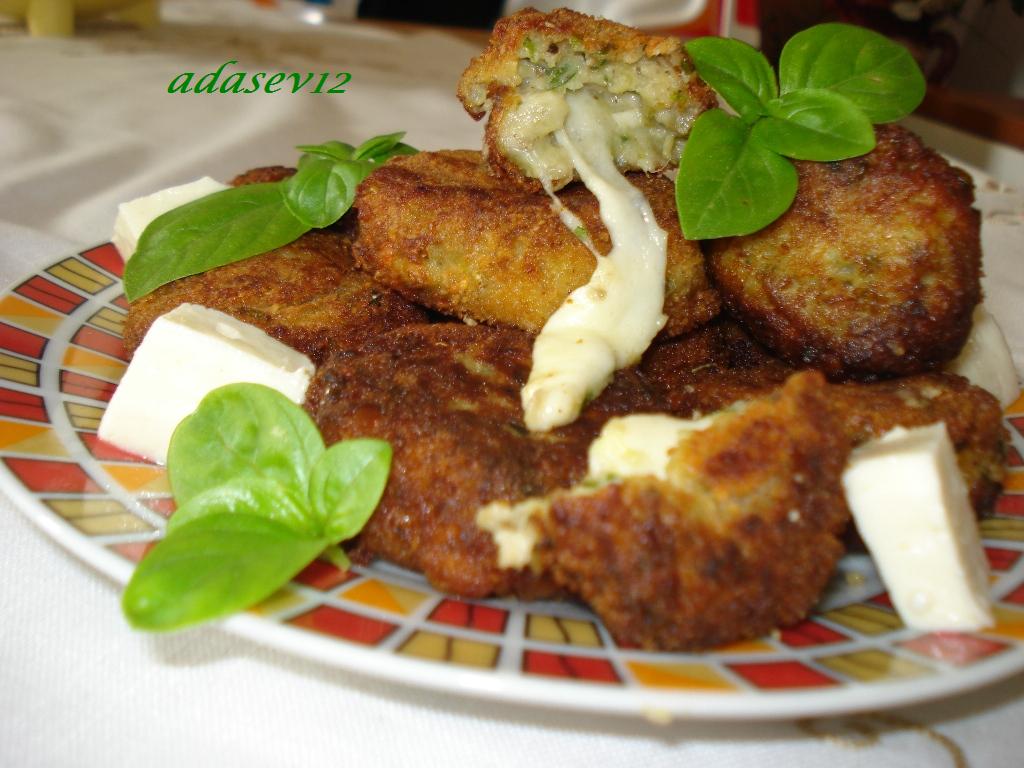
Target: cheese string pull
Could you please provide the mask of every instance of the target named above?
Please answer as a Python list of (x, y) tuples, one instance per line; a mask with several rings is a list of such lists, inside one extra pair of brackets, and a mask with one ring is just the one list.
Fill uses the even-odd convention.
[(586, 402), (594, 397), (608, 384), (615, 370), (637, 362), (666, 321), (663, 311), (667, 254), (667, 235), (658, 225), (648, 200), (617, 169), (611, 150), (612, 125), (597, 100), (584, 90), (566, 95), (569, 111), (564, 127), (555, 132), (556, 141), (569, 153), (578, 176), (598, 200), (602, 220), (611, 237), (612, 247), (607, 256), (596, 256), (597, 266), (589, 282), (572, 292), (546, 323), (534, 345), (531, 374), (521, 394), (525, 424), (532, 431), (544, 431), (573, 422)]

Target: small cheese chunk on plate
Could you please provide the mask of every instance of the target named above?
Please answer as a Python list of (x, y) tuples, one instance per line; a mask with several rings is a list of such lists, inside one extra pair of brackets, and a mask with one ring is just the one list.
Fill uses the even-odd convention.
[(302, 403), (315, 367), (309, 358), (276, 340), (261, 330), (219, 311), (193, 304), (183, 304), (155, 321), (139, 346), (101, 421), (98, 432), (100, 438), (120, 448), (159, 462), (165, 462), (171, 436), (178, 423), (195, 410), (202, 398), (213, 389), (227, 384), (245, 382), (263, 384), (279, 391), (296, 403)]
[(987, 563), (980, 541), (977, 525), (945, 425), (941, 423), (912, 429), (897, 428), (853, 450), (841, 480), (858, 529), (889, 592), (890, 599), (906, 625), (921, 630), (976, 630), (993, 624)]
[(143, 232), (150, 223), (164, 213), (190, 202), (230, 187), (209, 177), (203, 177), (194, 181), (181, 185), (172, 187), (120, 204), (114, 226), (112, 241), (125, 262), (134, 254)]

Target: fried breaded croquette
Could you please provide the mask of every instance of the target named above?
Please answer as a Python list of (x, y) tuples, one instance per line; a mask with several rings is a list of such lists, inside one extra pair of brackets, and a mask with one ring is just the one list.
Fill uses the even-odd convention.
[(536, 597), (553, 593), (553, 586), (530, 571), (499, 570), (491, 537), (474, 525), (476, 508), (495, 500), (515, 501), (569, 486), (585, 474), (587, 448), (608, 418), (639, 410), (658, 410), (659, 406), (637, 371), (623, 371), (572, 425), (544, 434), (529, 433), (523, 425), (519, 391), (529, 374), (531, 337), (515, 329), (441, 324), (409, 326), (371, 341), (361, 352), (337, 354), (318, 370), (309, 389), (306, 406), (328, 444), (354, 436), (386, 438), (393, 446), (392, 473), (380, 504), (359, 537), (354, 557), (379, 556), (424, 573), (437, 588), (463, 596), (479, 597), (494, 593)]
[(131, 303), (124, 329), (124, 347), (132, 354), (155, 319), (186, 301), (219, 310), (255, 326), (320, 363), (332, 349), (355, 347), (370, 337), (405, 324), (424, 321), (428, 314), (356, 269), (351, 256), (351, 235), (334, 228), (309, 232), (296, 241), (273, 251), (168, 283)]
[[(535, 567), (500, 567), (493, 537), (475, 523), (478, 510), (494, 501), (514, 505), (532, 497), (545, 497), (578, 484), (586, 476), (588, 447), (610, 417), (636, 413), (668, 412), (684, 418), (707, 413), (740, 401), (767, 397), (781, 403), (772, 430), (750, 435), (702, 461), (699, 472), (726, 483), (731, 465), (772, 501), (771, 493), (832, 493), (827, 487), (794, 487), (795, 459), (780, 448), (793, 439), (807, 455), (831, 462), (831, 447), (861, 442), (897, 426), (945, 421), (971, 487), (983, 488), (999, 465), (1004, 440), (995, 399), (956, 376), (935, 373), (894, 383), (822, 385), (814, 374), (803, 374), (782, 399), (775, 394), (793, 371), (764, 352), (733, 323), (717, 321), (706, 329), (650, 350), (639, 366), (618, 372), (610, 386), (570, 425), (540, 435), (524, 429), (518, 393), (530, 370), (530, 336), (513, 329), (443, 323), (407, 326), (369, 341), (362, 350), (337, 353), (316, 372), (305, 405), (329, 443), (364, 435), (389, 440), (394, 448), (392, 471), (382, 502), (357, 541), (352, 555), (364, 562), (376, 556), (423, 573), (436, 588), (461, 596), (514, 595), (531, 599), (572, 593), (590, 599), (609, 586), (599, 583), (597, 558), (576, 564), (573, 578), (562, 572), (588, 539), (648, 547), (663, 535), (664, 505), (675, 505), (678, 491), (639, 480), (594, 497), (591, 526), (576, 543), (567, 540), (552, 546), (566, 549), (565, 562), (555, 563), (561, 555), (539, 548)], [(738, 523), (717, 545), (726, 553), (730, 536), (744, 554), (760, 540), (774, 547), (782, 523), (774, 517), (770, 523)], [(625, 511), (622, 529), (598, 528), (612, 506), (627, 502), (638, 510), (659, 511), (644, 523)], [(715, 574), (715, 547), (708, 548), (708, 585), (742, 591), (729, 574)], [(611, 622), (636, 610), (606, 594), (603, 618)], [(806, 609), (802, 592), (776, 616), (788, 617)], [(821, 574), (798, 553), (796, 567), (810, 579)], [(623, 564), (627, 558), (662, 557), (642, 550), (616, 555)], [(719, 636), (708, 625), (699, 625), (700, 644)], [(840, 495), (831, 513), (845, 519), (845, 505)], [(755, 453), (775, 479), (757, 474)], [(563, 514), (585, 516), (583, 509), (568, 505)], [(668, 625), (654, 623), (648, 633), (668, 632)], [(569, 527), (548, 534), (554, 538), (569, 537)], [(660, 633), (633, 642), (662, 642)], [(813, 436), (812, 421), (828, 433)], [(766, 565), (769, 580), (783, 577)], [(729, 493), (741, 487), (739, 474)], [(657, 579), (669, 572), (660, 564)]]
[(513, 182), (539, 190), (538, 179), (549, 178), (555, 190), (574, 179), (573, 161), (552, 135), (561, 127), (568, 112), (565, 93), (585, 89), (597, 96), (617, 129), (612, 151), (620, 170), (656, 171), (677, 163), (684, 139), (697, 115), (717, 104), (713, 91), (697, 76), (679, 38), (645, 35), (632, 28), (565, 9), (545, 14), (531, 8), (497, 21), (487, 48), (471, 62), (459, 81), (457, 93), (465, 108), (476, 119), (489, 115), (485, 130), (486, 156), (493, 170)]
[(782, 388), (736, 412), (717, 415), (710, 427), (680, 442), (671, 452), (665, 481), (652, 476), (631, 477), (592, 490), (580, 489), (552, 496), (549, 511), (533, 517), (542, 532), (537, 557), (557, 583), (592, 607), (618, 643), (660, 650), (699, 650), (758, 636), (803, 619), (817, 601), (843, 551), (840, 537), (849, 520), (839, 480), (849, 449), (828, 402), (828, 390), (820, 373), (796, 373)]
[[(393, 159), (361, 183), (356, 200), (359, 230), (354, 249), (356, 261), (377, 279), (411, 299), (445, 313), (482, 322), (505, 324), (536, 334), (572, 290), (586, 283), (595, 269), (595, 256), (580, 239), (588, 236), (598, 251), (607, 254), (612, 244), (600, 217), (597, 200), (583, 185), (574, 184), (561, 191), (559, 199), (580, 218), (587, 232), (574, 233), (562, 223), (546, 195), (509, 188), (502, 180), (490, 174), (477, 151), (433, 151)], [(684, 238), (679, 231), (672, 183), (663, 177), (632, 174), (629, 179), (646, 196), (660, 225), (668, 232), (665, 311), (668, 319), (664, 335), (677, 335), (706, 322), (719, 312), (718, 296), (709, 285), (699, 245)]]
[(796, 162), (800, 181), (793, 206), (771, 225), (752, 235), (709, 242), (709, 268), (725, 303), (757, 339), (794, 365), (819, 368), (833, 378), (895, 376), (931, 370), (954, 358), (970, 333), (972, 310), (981, 298), (979, 216), (972, 207), (973, 187), (969, 175), (953, 167), (910, 132), (895, 125), (876, 126), (877, 147), (866, 155), (834, 163)]
[[(855, 446), (881, 436), (898, 425), (908, 428), (944, 422), (957, 454), (959, 467), (969, 490), (973, 507), (979, 516), (990, 513), (1005, 476), (1005, 455), (1008, 437), (1002, 422), (1002, 409), (994, 396), (958, 375), (936, 372), (871, 383), (830, 384), (830, 403), (848, 440)], [(646, 355), (641, 366), (645, 380), (670, 413), (681, 416), (713, 412), (740, 400), (761, 396), (779, 387), (794, 370), (751, 339), (734, 321), (722, 318), (685, 337), (656, 345)]]
[(991, 512), (1005, 478), (1006, 455), (1009, 437), (1003, 422), (1001, 406), (994, 396), (959, 376), (947, 373), (928, 373), (888, 381), (869, 383), (848, 383), (831, 386), (831, 406), (838, 416), (848, 437), (855, 444), (881, 436), (896, 426), (911, 428), (943, 422), (957, 455), (957, 462), (968, 489), (972, 506), (980, 517)]

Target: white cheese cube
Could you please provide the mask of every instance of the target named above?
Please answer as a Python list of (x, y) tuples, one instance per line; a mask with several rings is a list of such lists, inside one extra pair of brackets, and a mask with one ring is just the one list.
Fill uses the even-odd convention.
[(178, 207), (229, 187), (209, 177), (203, 177), (192, 182), (162, 190), (157, 192), (119, 205), (112, 237), (112, 242), (125, 262), (135, 253), (141, 234), (151, 222), (164, 213)]
[(194, 304), (184, 304), (157, 319), (148, 331), (117, 388), (101, 421), (98, 432), (100, 438), (121, 448), (164, 463), (172, 433), (180, 421), (195, 410), (202, 398), (211, 390), (229, 383), (246, 382), (262, 384), (276, 389), (296, 403), (302, 402), (315, 367), (309, 358), (274, 339), (261, 330), (221, 312)]
[(980, 303), (974, 310), (972, 330), (959, 356), (946, 366), (947, 370), (965, 377), (974, 384), (992, 393), (1000, 402), (1004, 409), (1015, 401), (1020, 393), (1018, 378), (1009, 347), (1001, 330), (994, 318)]
[(965, 484), (957, 466), (955, 453), (943, 423), (913, 429), (895, 428), (882, 437), (855, 448), (841, 479), (857, 527), (877, 566), (894, 605), (907, 626), (927, 630), (972, 630), (992, 625), (993, 619), (988, 587), (988, 569)]

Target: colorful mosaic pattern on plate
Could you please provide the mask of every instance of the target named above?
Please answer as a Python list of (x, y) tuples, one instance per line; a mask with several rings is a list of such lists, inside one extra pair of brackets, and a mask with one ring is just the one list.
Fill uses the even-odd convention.
[[(914, 685), (916, 681), (973, 669), (1009, 657), (1024, 661), (1024, 396), (1008, 410), (1007, 424), (1012, 436), (1006, 492), (981, 528), (992, 572), (999, 624), (990, 631), (975, 633), (923, 633), (905, 629), (884, 593), (844, 603), (759, 640), (731, 645), (706, 654), (661, 654), (617, 646), (594, 616), (575, 604), (461, 600), (435, 592), (417, 575), (381, 563), (344, 572), (324, 560), (311, 563), (286, 587), (250, 612), (291, 632), (313, 633), (338, 644), (340, 653), (352, 646), (429, 665), (451, 665), (463, 670), (582, 685), (605, 691), (623, 689), (702, 694), (719, 697), (840, 690), (865, 685)], [(138, 562), (160, 533), (174, 506), (164, 469), (98, 440), (96, 430), (105, 407), (128, 363), (120, 336), (127, 310), (120, 284), (122, 264), (114, 248), (108, 244), (66, 257), (0, 295), (0, 464), (37, 506), (81, 536), (81, 546), (101, 548), (130, 563)]]

